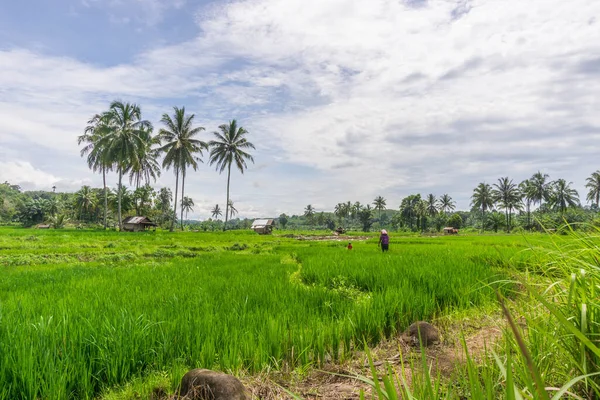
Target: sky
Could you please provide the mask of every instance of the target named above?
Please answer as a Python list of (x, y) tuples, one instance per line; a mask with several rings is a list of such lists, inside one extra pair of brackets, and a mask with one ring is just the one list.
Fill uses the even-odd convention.
[[(221, 1), (187, 0), (0, 0), (0, 182), (7, 180), (26, 189), (76, 191), (83, 184), (101, 188), (102, 177), (89, 171), (76, 142), (91, 115), (104, 111), (114, 99), (140, 104), (144, 116), (159, 130), (161, 115), (182, 106), (196, 115), (197, 124), (206, 128), (200, 139), (209, 140), (218, 126), (234, 118), (249, 131), (248, 139), (255, 144), (254, 161), (244, 173), (232, 172), (231, 197), (242, 217), (275, 217), (281, 213), (300, 214), (309, 203), (318, 211), (332, 211), (335, 204), (347, 201), (369, 203), (378, 195), (385, 197), (388, 209), (397, 209), (403, 197), (415, 193), (453, 196), (458, 209), (468, 210), (473, 189), (479, 182), (493, 183), (505, 175), (519, 183), (538, 171), (572, 182), (584, 202), (586, 177), (599, 168), (600, 110), (600, 0), (255, 0)], [(212, 167), (206, 162), (186, 179), (186, 192), (197, 204), (190, 218), (208, 219), (212, 206), (225, 204), (226, 178)], [(175, 188), (173, 171), (164, 171), (154, 186)], [(116, 175), (109, 176), (109, 185), (116, 186)]]

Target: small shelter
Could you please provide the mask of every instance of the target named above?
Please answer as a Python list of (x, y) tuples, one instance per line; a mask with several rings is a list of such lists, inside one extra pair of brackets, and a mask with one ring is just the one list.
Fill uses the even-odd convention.
[(158, 225), (153, 222), (148, 218), (143, 216), (134, 216), (128, 217), (123, 221), (123, 231), (138, 232), (143, 231), (151, 227), (155, 227)]
[(451, 227), (446, 227), (443, 229), (443, 233), (446, 234), (458, 234), (458, 229)]
[(50, 229), (50, 225), (48, 224), (39, 224), (38, 226), (37, 224), (37, 229)]
[(275, 225), (275, 223), (273, 219), (256, 219), (252, 224), (251, 229), (258, 233), (259, 234), (271, 234), (273, 229)]

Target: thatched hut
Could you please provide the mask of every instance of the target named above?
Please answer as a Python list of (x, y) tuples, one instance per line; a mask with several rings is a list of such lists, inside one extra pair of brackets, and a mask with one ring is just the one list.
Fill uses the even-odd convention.
[(251, 229), (260, 234), (271, 234), (273, 229), (275, 225), (274, 219), (256, 219), (252, 224)]
[(143, 216), (134, 216), (128, 217), (123, 221), (123, 231), (138, 232), (146, 230), (152, 227), (156, 227), (158, 225), (153, 222), (148, 218)]

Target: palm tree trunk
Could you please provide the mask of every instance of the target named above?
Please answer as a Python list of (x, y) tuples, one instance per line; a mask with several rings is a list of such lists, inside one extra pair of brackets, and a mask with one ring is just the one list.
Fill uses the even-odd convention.
[(484, 232), (485, 224), (485, 209), (486, 208), (482, 207), (482, 225), (481, 230), (482, 234)]
[(230, 183), (230, 179), (231, 161), (228, 166), (228, 171), (227, 190), (227, 201), (226, 206), (225, 221), (223, 229), (225, 232), (227, 225), (228, 217), (229, 203)]
[(183, 170), (182, 173), (182, 184), (181, 209), (181, 229), (183, 232), (184, 228), (184, 221), (183, 217), (184, 213), (184, 207), (183, 203), (184, 199), (184, 195), (185, 175), (185, 170)]
[(123, 172), (121, 167), (119, 167), (119, 171), (118, 190), (118, 215), (119, 229), (121, 232), (123, 228), (122, 223), (121, 203), (122, 191), (122, 178)]
[(510, 232), (509, 218), (508, 207), (505, 207), (505, 217), (507, 225), (506, 228), (508, 233), (509, 232)]
[(106, 175), (106, 169), (104, 168), (102, 169), (103, 175), (103, 179), (104, 199), (104, 228), (106, 231), (107, 227), (107, 210), (108, 206), (107, 197)]
[(175, 222), (177, 215), (177, 201), (178, 189), (179, 173), (179, 169), (177, 169), (176, 172), (176, 186), (174, 204), (174, 214), (171, 223), (170, 232), (174, 231)]

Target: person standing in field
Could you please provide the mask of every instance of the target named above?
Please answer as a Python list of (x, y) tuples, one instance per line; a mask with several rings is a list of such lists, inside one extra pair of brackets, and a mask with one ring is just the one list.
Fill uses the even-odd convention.
[(353, 247), (351, 243), (352, 242), (348, 243), (347, 249), (350, 250), (352, 250)]
[(385, 229), (381, 229), (381, 234), (379, 238), (379, 245), (381, 246), (382, 252), (385, 252), (389, 250), (389, 236), (386, 230)]

